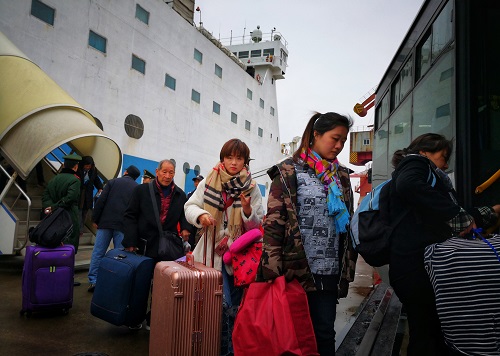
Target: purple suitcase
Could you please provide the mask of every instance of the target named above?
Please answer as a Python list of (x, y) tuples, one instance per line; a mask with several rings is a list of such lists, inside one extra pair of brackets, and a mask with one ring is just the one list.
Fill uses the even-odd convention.
[(61, 310), (65, 315), (72, 306), (73, 300), (73, 291), (74, 263), (75, 259), (74, 248), (71, 244), (54, 248), (50, 248), (37, 246), (27, 246), (22, 277), (22, 309), (19, 314), (24, 315), (25, 312), (30, 316), (31, 312), (51, 310)]

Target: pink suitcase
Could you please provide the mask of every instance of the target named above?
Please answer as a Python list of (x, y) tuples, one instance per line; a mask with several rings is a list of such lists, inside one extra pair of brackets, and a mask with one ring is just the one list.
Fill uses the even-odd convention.
[(222, 273), (201, 263), (195, 262), (193, 266), (189, 265), (185, 262), (157, 262), (154, 272), (150, 330), (149, 356), (164, 356), (191, 355), (216, 356), (220, 354), (222, 313)]

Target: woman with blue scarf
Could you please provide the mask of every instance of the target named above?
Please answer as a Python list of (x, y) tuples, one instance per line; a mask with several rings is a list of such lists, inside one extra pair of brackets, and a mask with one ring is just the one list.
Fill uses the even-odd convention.
[(331, 112), (322, 114), (316, 113), (311, 117), (302, 136), (301, 144), (293, 156), (282, 161), (271, 168), (268, 173), (272, 181), (268, 200), (267, 215), (265, 220), (263, 250), (257, 281), (268, 281), (284, 274), (287, 280), (297, 279), (307, 292), (309, 307), (319, 353), (323, 355), (333, 355), (335, 351), (335, 332), (334, 327), (337, 299), (347, 295), (349, 281), (353, 281), (357, 256), (347, 235), (349, 220), (353, 210), (353, 198), (348, 169), (339, 163), (337, 157), (344, 147), (352, 122), (350, 118)]

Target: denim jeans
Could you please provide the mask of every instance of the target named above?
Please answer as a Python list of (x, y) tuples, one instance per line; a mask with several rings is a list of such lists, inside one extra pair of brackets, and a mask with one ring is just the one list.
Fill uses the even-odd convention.
[(233, 350), (232, 334), (234, 326), (234, 323), (238, 309), (242, 299), (243, 291), (241, 288), (234, 286), (234, 277), (228, 274), (223, 264), (222, 268), (223, 284), (223, 307), (222, 322), (221, 345), (221, 355), (232, 355), (234, 351)]
[(99, 266), (102, 259), (107, 251), (110, 244), (111, 240), (113, 240), (114, 248), (122, 248), (122, 241), (124, 237), (124, 233), (120, 231), (112, 229), (98, 229), (97, 232), (89, 269), (88, 278), (90, 283), (95, 284), (97, 280), (97, 275)]
[(335, 322), (337, 301), (337, 290), (319, 290), (321, 291), (309, 292), (307, 294), (310, 313), (318, 347), (318, 351), (320, 355), (335, 355), (335, 330), (334, 326)]

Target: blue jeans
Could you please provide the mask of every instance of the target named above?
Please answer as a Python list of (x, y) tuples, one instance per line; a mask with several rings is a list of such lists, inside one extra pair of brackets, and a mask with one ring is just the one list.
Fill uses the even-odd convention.
[(98, 269), (101, 261), (107, 251), (112, 238), (113, 240), (114, 248), (123, 248), (122, 241), (124, 237), (124, 233), (120, 231), (111, 229), (98, 229), (97, 232), (89, 269), (88, 278), (90, 283), (95, 284), (97, 280)]
[(307, 293), (309, 308), (319, 353), (321, 355), (335, 355), (335, 329), (334, 327), (336, 314), (337, 296), (337, 290), (319, 290), (321, 291), (309, 292)]
[(222, 321), (221, 344), (221, 351), (220, 355), (232, 355), (234, 352), (233, 348), (232, 335), (236, 315), (242, 299), (243, 292), (242, 288), (236, 287), (234, 285), (234, 277), (228, 274), (223, 264), (222, 268), (223, 284), (223, 308)]

